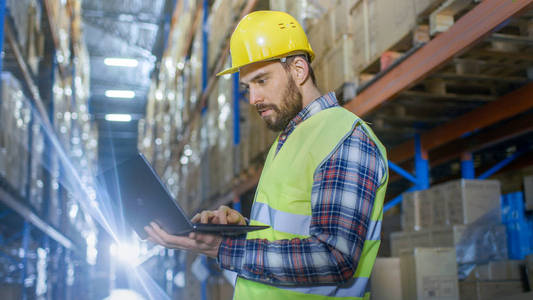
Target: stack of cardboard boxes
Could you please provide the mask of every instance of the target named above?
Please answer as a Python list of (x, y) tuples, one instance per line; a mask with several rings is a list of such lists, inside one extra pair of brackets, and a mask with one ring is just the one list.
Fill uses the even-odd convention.
[(309, 39), (318, 59), (313, 63), (319, 82), (319, 87), (324, 91), (336, 90), (346, 83), (358, 83), (359, 74), (373, 63), (377, 61), (382, 54), (392, 48), (416, 29), (418, 19), (443, 2), (443, 0), (415, 0), (405, 1), (383, 0), (335, 0), (326, 6), (327, 10), (315, 19), (306, 20)]
[[(506, 228), (501, 224), (500, 209), (500, 183), (494, 180), (466, 180), (462, 179), (438, 185), (426, 190), (403, 194), (402, 213), (402, 231), (390, 234), (392, 258), (378, 258), (372, 275), (373, 299), (487, 299), (488, 296), (508, 295), (523, 292), (520, 274), (521, 261), (506, 260)], [(469, 248), (483, 248), (486, 241), (481, 241), (475, 237), (475, 228), (483, 225), (487, 218), (482, 216), (492, 216), (495, 226), (487, 226), (490, 230), (490, 237), (495, 239), (490, 243), (498, 243), (491, 248), (484, 251), (497, 253), (488, 258), (498, 257), (500, 261), (487, 261), (484, 265), (470, 257), (466, 258), (458, 256), (478, 256), (477, 250), (472, 252)], [(458, 264), (466, 261), (478, 264), (465, 280), (458, 281)], [(388, 295), (384, 295), (380, 286), (392, 280), (396, 281), (394, 286), (400, 290), (387, 291)], [(394, 274), (399, 277), (386, 279)], [(398, 288), (398, 282), (402, 283)]]
[(492, 210), (500, 208), (500, 186), (498, 181), (458, 180), (435, 186), (427, 190), (411, 192), (403, 195), (402, 210), (402, 232), (392, 233), (391, 238), (391, 249), (392, 255), (399, 255), (401, 250), (405, 249), (405, 245), (409, 245), (410, 248), (430, 246), (445, 247), (453, 247), (459, 243), (466, 225), (475, 222), (479, 218)]
[(2, 88), (2, 101), (0, 104), (0, 135), (0, 176), (22, 197), (26, 197), (26, 189), (28, 182), (28, 150), (30, 130), (31, 112), (31, 106), (28, 100), (24, 95), (21, 89), (21, 83), (10, 74), (5, 72), (1, 74)]

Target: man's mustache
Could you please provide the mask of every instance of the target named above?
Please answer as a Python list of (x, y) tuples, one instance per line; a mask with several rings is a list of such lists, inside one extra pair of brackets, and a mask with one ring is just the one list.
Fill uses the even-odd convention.
[(279, 110), (277, 106), (272, 104), (256, 104), (255, 106), (258, 113), (261, 114), (261, 112), (266, 110), (270, 109), (276, 112), (279, 112)]

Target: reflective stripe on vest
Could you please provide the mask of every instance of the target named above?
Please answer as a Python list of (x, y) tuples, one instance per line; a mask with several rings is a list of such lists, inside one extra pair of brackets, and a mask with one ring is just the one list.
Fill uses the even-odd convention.
[(264, 203), (257, 202), (252, 206), (251, 219), (252, 219), (266, 225), (271, 226), (275, 230), (299, 235), (308, 236), (311, 219), (311, 216), (294, 214), (289, 213), (275, 209)]
[[(259, 224), (271, 225), (270, 229), (248, 233), (246, 239), (267, 239), (271, 241), (296, 238), (306, 238), (310, 236), (309, 229), (311, 221), (311, 195), (314, 173), (352, 132), (356, 126), (362, 126), (369, 137), (377, 146), (386, 166), (386, 151), (370, 129), (356, 116), (339, 106), (321, 111), (299, 124), (286, 141), (280, 151), (276, 154), (277, 141), (273, 144), (266, 160), (256, 192), (250, 220), (250, 225)], [(384, 195), (388, 177), (386, 173), (378, 189), (371, 213), (364, 244), (354, 276), (348, 283), (341, 285), (293, 286), (274, 286), (238, 277), (234, 297), (239, 300), (260, 298), (279, 299), (297, 299), (308, 300), (337, 298), (357, 300), (369, 298), (369, 277), (379, 248)]]
[[(293, 214), (277, 210), (264, 203), (257, 202), (252, 206), (251, 219), (252, 219), (261, 223), (262, 224), (270, 226), (275, 230), (300, 235), (305, 236), (309, 236), (309, 230), (312, 216)], [(382, 221), (380, 220), (370, 220), (367, 229), (367, 236), (366, 240), (380, 240)]]
[(360, 277), (359, 278), (355, 278), (348, 283), (346, 287), (342, 286), (337, 286), (333, 285), (329, 286), (324, 285), (324, 286), (298, 287), (299, 288), (286, 287), (282, 286), (281, 289), (288, 290), (305, 294), (316, 295), (330, 296), (339, 297), (357, 297), (362, 298), (367, 291), (366, 288), (370, 278)]

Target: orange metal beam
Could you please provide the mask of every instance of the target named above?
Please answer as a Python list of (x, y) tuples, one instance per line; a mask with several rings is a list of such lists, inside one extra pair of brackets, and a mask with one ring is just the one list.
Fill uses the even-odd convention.
[[(473, 135), (463, 139), (458, 139), (452, 142), (437, 148), (429, 152), (429, 159), (430, 167), (434, 167), (450, 161), (459, 157), (462, 153), (479, 151), (511, 139), (533, 132), (533, 115), (529, 113), (516, 118), (499, 126), (493, 130), (483, 132), (479, 134)], [(413, 160), (409, 160), (399, 165), (406, 170), (413, 170)], [(393, 172), (390, 176), (389, 182), (391, 183), (403, 178), (403, 177)]]
[(526, 114), (510, 121), (489, 131), (463, 139), (460, 139), (434, 150), (429, 153), (430, 161), (430, 166), (437, 166), (459, 157), (463, 152), (473, 152), (481, 150), (528, 133), (533, 132), (533, 114)]
[[(533, 83), (529, 83), (521, 88), (510, 93), (493, 102), (472, 111), (462, 116), (443, 125), (422, 134), (421, 139), (422, 148), (428, 151), (454, 140), (469, 132), (483, 128), (514, 116), (529, 109), (533, 109)], [(389, 156), (390, 160), (396, 163), (400, 163), (414, 156), (414, 140), (410, 140), (402, 144), (391, 149)]]
[(533, 0), (484, 0), (460, 19), (447, 31), (439, 35), (396, 67), (359, 94), (344, 106), (359, 116), (363, 116), (408, 88), (429, 74), (454, 57), (470, 47), (490, 33), (495, 28), (511, 17), (519, 13), (532, 4)]

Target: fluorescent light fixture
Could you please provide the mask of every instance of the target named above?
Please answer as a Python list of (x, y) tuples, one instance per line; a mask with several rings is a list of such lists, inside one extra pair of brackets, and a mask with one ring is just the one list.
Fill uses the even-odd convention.
[(121, 98), (130, 99), (135, 97), (135, 92), (130, 90), (106, 90), (105, 92), (105, 96), (111, 98)]
[(132, 119), (131, 115), (127, 114), (106, 114), (105, 116), (105, 120), (109, 121), (120, 122), (128, 122), (132, 120)]
[(109, 66), (124, 67), (136, 67), (138, 66), (138, 62), (136, 59), (124, 58), (105, 58), (103, 63)]

